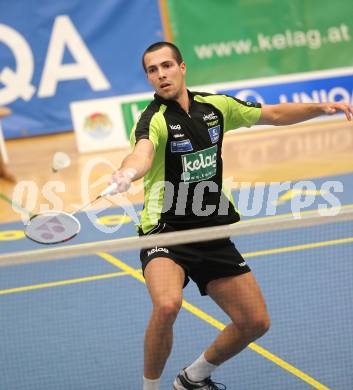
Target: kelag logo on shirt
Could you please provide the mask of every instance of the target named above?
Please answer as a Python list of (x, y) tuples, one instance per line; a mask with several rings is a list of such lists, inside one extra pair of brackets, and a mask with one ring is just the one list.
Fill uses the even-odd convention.
[(185, 182), (195, 182), (208, 179), (212, 177), (216, 174), (217, 164), (217, 145), (211, 147), (194, 153), (186, 154), (181, 156), (182, 160), (183, 167), (182, 180)]

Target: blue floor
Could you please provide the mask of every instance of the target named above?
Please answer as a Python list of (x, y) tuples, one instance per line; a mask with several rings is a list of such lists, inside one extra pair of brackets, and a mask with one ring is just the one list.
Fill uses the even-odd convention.
[[(143, 337), (151, 306), (144, 284), (129, 275), (115, 275), (122, 270), (97, 255), (82, 258), (0, 268), (0, 390), (122, 389), (137, 390), (142, 388)], [(344, 390), (353, 389), (353, 288), (353, 221), (260, 234), (232, 238), (247, 259), (261, 287), (267, 303), (272, 322), (270, 331), (255, 343), (290, 365), (289, 372), (283, 365), (249, 348), (217, 369), (213, 379), (228, 385), (227, 389), (248, 390), (326, 388)], [(189, 311), (182, 310), (175, 325), (174, 347), (163, 374), (161, 388), (170, 390), (172, 381), (177, 371), (195, 359), (220, 331)], [(201, 297), (196, 287), (191, 284), (184, 290), (184, 299), (224, 324), (229, 320), (208, 297)], [(82, 213), (83, 231), (70, 244), (134, 235), (133, 223), (126, 224), (113, 236), (97, 231)], [(2, 253), (43, 247), (22, 238), (0, 242)], [(353, 175), (345, 175), (335, 179), (345, 182), (345, 191), (338, 196), (342, 204), (353, 204)], [(112, 253), (118, 259), (133, 268), (140, 268), (137, 251)], [(0, 225), (0, 232), (22, 229), (21, 222)], [(69, 284), (37, 286), (46, 283), (72, 280)], [(101, 215), (120, 214), (121, 210), (107, 209)], [(278, 208), (278, 213), (288, 213), (288, 203)], [(278, 248), (280, 253), (253, 253), (257, 251), (267, 251)], [(107, 279), (98, 279), (97, 275), (108, 275)]]

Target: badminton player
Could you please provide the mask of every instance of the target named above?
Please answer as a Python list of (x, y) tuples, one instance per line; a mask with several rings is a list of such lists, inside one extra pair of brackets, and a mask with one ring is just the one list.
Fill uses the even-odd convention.
[[(352, 117), (352, 107), (342, 102), (313, 104), (295, 103), (271, 105), (263, 105), (246, 102), (228, 96), (188, 91), (185, 83), (186, 65), (177, 46), (167, 42), (159, 42), (148, 47), (143, 55), (142, 62), (148, 80), (155, 90), (154, 99), (142, 114), (132, 133), (133, 152), (124, 159), (120, 168), (113, 176), (112, 181), (117, 183), (119, 192), (128, 191), (131, 181), (144, 177), (145, 200), (139, 228), (140, 235), (159, 234), (181, 230), (222, 225), (237, 222), (239, 217), (229, 193), (222, 185), (222, 144), (224, 132), (244, 126), (263, 125), (289, 125), (322, 115), (330, 115), (342, 111), (350, 121)], [(207, 295), (229, 316), (230, 322), (209, 346), (195, 361), (183, 368), (176, 376), (173, 385), (176, 390), (189, 389), (226, 389), (225, 385), (212, 381), (211, 374), (222, 363), (238, 354), (250, 343), (262, 336), (269, 328), (270, 320), (261, 291), (248, 265), (229, 238), (201, 243), (163, 247), (156, 247), (141, 251), (142, 268), (153, 306), (151, 316), (145, 333), (143, 390), (156, 390), (160, 389), (160, 378), (172, 347), (174, 322), (181, 307), (183, 288), (190, 279), (196, 283), (201, 295)]]

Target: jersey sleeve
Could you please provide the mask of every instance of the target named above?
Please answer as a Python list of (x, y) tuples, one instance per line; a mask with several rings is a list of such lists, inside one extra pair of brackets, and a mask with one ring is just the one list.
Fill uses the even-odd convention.
[(198, 101), (209, 103), (218, 109), (222, 113), (224, 121), (224, 132), (242, 127), (250, 127), (259, 121), (261, 113), (261, 103), (253, 103), (248, 101), (244, 101), (227, 95), (219, 94), (198, 94), (195, 99)]
[(147, 139), (151, 141), (153, 145), (155, 150), (158, 148), (159, 140), (159, 129), (158, 122), (155, 118), (156, 113), (145, 110), (142, 114), (138, 121), (134, 127), (131, 132), (130, 139), (130, 143), (133, 148), (137, 142), (142, 139)]
[(253, 103), (248, 101), (244, 101), (230, 96), (224, 95), (225, 102), (224, 119), (224, 132), (231, 130), (236, 129), (240, 127), (250, 127), (258, 122), (260, 118), (261, 112), (261, 103)]

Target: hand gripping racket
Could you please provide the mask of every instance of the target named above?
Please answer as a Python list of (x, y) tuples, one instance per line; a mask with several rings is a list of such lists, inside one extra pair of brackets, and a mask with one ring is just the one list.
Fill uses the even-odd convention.
[(74, 215), (103, 197), (114, 194), (117, 188), (117, 184), (113, 183), (100, 193), (95, 199), (81, 207), (81, 208), (72, 213), (67, 213), (63, 211), (58, 211), (52, 210), (36, 214), (31, 217), (24, 231), (26, 236), (33, 241), (43, 244), (55, 244), (67, 241), (75, 237), (80, 232), (81, 226), (79, 220)]

